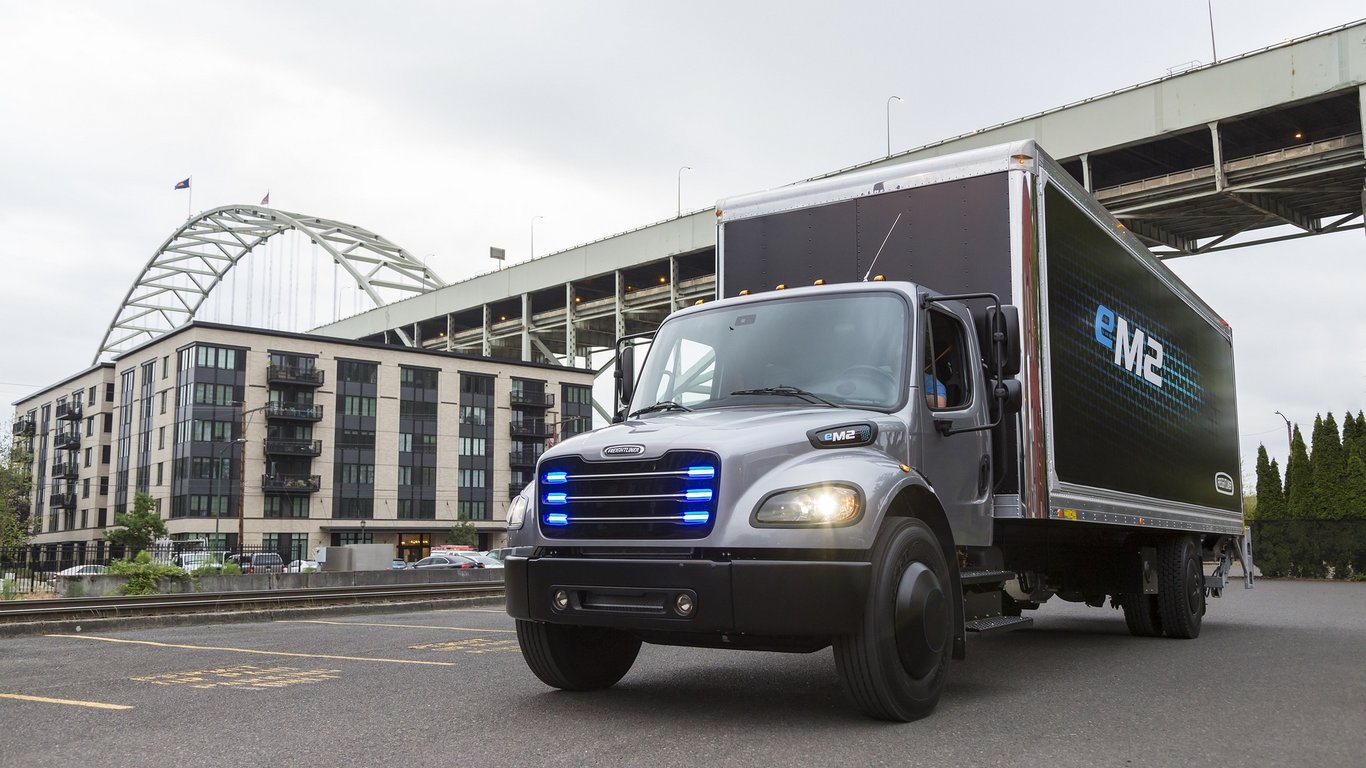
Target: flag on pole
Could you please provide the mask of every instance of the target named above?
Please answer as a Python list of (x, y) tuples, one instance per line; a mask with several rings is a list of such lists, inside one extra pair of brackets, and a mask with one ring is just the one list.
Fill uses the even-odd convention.
[(270, 199), (270, 192), (268, 191), (261, 201), (261, 205), (269, 205)]
[(190, 178), (187, 178), (176, 183), (174, 187), (175, 190), (186, 189), (190, 189)]

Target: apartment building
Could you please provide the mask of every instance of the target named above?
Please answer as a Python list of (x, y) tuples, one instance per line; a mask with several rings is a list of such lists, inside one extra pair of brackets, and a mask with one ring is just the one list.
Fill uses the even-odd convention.
[(465, 519), (476, 527), (482, 549), (506, 542), (505, 513), (508, 503), (532, 477), (536, 460), (547, 444), (592, 428), (591, 372), (579, 369), (196, 321), (16, 402), (13, 441), (32, 455), (31, 544), (77, 557), (99, 557), (105, 549), (103, 533), (140, 492), (154, 497), (173, 539), (207, 538), (211, 549), (266, 546), (288, 559), (309, 557), (316, 547), (363, 543), (392, 543), (396, 556), (413, 561), (445, 541), (452, 524)]

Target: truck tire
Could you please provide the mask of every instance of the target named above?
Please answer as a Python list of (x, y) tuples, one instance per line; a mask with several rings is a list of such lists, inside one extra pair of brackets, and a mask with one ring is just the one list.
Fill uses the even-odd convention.
[(525, 661), (538, 678), (549, 686), (570, 691), (596, 690), (610, 687), (619, 681), (632, 667), (641, 646), (639, 639), (622, 631), (608, 628), (560, 625), (518, 620), (516, 624), (517, 637)]
[(1161, 637), (1164, 633), (1159, 604), (1157, 595), (1140, 594), (1122, 594), (1120, 601), (1128, 629), (1132, 635), (1140, 637)]
[(1191, 639), (1199, 637), (1205, 606), (1204, 572), (1199, 543), (1194, 537), (1183, 535), (1169, 538), (1160, 545), (1158, 550), (1159, 584), (1158, 601), (1162, 625), (1167, 635), (1174, 638)]
[(899, 517), (888, 522), (872, 554), (873, 577), (859, 632), (837, 638), (834, 644), (835, 661), (846, 693), (863, 713), (876, 719), (907, 722), (926, 716), (934, 709), (945, 686), (952, 648), (953, 600), (958, 599), (953, 593), (951, 577), (938, 538), (922, 520)]

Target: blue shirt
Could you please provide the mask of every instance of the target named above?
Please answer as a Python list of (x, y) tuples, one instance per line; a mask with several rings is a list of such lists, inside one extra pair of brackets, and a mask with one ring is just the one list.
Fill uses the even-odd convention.
[(926, 373), (924, 376), (924, 388), (927, 397), (932, 395), (939, 398), (946, 397), (946, 389), (944, 385), (936, 379), (932, 374)]

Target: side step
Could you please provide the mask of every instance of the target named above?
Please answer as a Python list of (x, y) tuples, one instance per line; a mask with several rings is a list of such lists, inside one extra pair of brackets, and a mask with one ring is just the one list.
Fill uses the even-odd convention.
[(1002, 615), (1004, 583), (1016, 577), (1013, 571), (984, 568), (964, 568), (959, 572), (964, 608), (964, 627), (967, 632), (986, 633), (1006, 631), (1027, 627), (1033, 624), (1033, 619), (1028, 617)]
[(965, 628), (968, 632), (987, 633), (1006, 631), (1024, 628), (1033, 624), (1033, 618), (1020, 616), (997, 616), (995, 617), (976, 619), (965, 623)]

